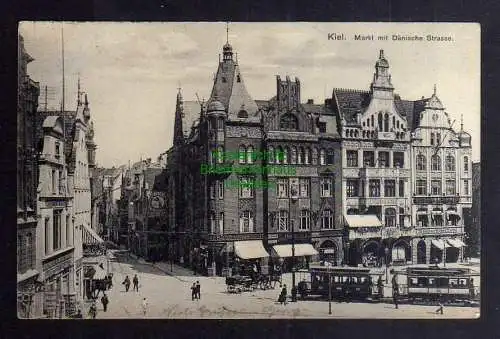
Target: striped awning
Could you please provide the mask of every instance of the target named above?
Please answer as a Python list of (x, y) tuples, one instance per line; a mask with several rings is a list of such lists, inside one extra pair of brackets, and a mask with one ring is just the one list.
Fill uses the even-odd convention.
[(442, 250), (445, 248), (451, 247), (450, 246), (446, 240), (438, 239), (440, 240), (433, 240), (431, 241), (432, 245), (433, 245), (439, 249)]
[(449, 239), (447, 240), (449, 244), (456, 248), (460, 248), (466, 246), (461, 240), (457, 238), (458, 239)]
[(91, 228), (86, 225), (83, 225), (83, 244), (88, 245), (99, 244), (103, 244), (104, 240)]

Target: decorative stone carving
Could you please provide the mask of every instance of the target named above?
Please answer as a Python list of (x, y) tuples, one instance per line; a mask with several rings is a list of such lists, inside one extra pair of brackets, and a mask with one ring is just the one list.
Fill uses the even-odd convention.
[(236, 138), (241, 137), (254, 138), (258, 138), (258, 139), (262, 138), (262, 134), (260, 129), (259, 127), (239, 126), (227, 126), (226, 129), (226, 137), (232, 137)]

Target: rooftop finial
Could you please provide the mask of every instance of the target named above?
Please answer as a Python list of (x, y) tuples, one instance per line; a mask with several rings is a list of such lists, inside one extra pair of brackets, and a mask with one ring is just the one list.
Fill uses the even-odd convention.
[(79, 106), (81, 103), (81, 94), (80, 87), (81, 89), (80, 84), (80, 73), (78, 73), (77, 94), (77, 105)]
[(380, 59), (384, 58), (384, 50), (382, 49), (381, 48), (379, 57)]
[(433, 91), (433, 95), (436, 96), (436, 84), (434, 84)]
[(84, 102), (85, 106), (88, 106), (88, 102), (87, 93), (85, 93), (85, 101)]
[(226, 22), (226, 42), (228, 45), (229, 41), (228, 43), (229, 26), (229, 22)]
[(461, 132), (463, 132), (463, 114), (461, 114)]

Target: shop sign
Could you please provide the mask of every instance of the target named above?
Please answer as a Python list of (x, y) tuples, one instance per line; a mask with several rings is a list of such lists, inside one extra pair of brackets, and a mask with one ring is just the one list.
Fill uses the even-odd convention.
[(64, 200), (56, 200), (54, 201), (47, 201), (46, 203), (47, 207), (51, 208), (58, 207), (66, 207), (67, 202)]
[(417, 235), (421, 236), (430, 235), (434, 235), (453, 234), (459, 234), (461, 229), (460, 227), (441, 227), (437, 228), (421, 227), (423, 228), (418, 228), (416, 229)]
[(49, 310), (53, 310), (56, 309), (57, 305), (57, 294), (55, 291), (51, 291), (49, 292), (45, 292), (44, 294), (45, 298), (44, 303), (45, 308)]

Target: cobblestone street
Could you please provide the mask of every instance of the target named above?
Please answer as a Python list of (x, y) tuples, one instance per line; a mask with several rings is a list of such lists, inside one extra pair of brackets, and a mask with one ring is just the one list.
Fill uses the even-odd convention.
[[(98, 319), (132, 318), (278, 318), (418, 318), (440, 319), (445, 318), (474, 318), (479, 316), (479, 307), (446, 307), (443, 315), (435, 314), (436, 306), (402, 305), (396, 310), (392, 304), (384, 303), (344, 303), (332, 302), (332, 315), (328, 315), (328, 301), (309, 300), (283, 305), (276, 302), (279, 292), (278, 284), (275, 289), (230, 294), (226, 292), (225, 278), (193, 276), (187, 269), (174, 265), (171, 270), (170, 264), (161, 263), (154, 265), (129, 257), (126, 252), (113, 252), (109, 267), (114, 275), (113, 287), (108, 293), (110, 301), (107, 312), (103, 311), (102, 304), (98, 304)], [(135, 273), (139, 278), (139, 292), (134, 292), (131, 287), (128, 293), (125, 288), (121, 283), (127, 274), (131, 280)], [(197, 281), (201, 283), (201, 300), (191, 300), (190, 286)], [(145, 296), (148, 302), (147, 315), (142, 314), (142, 301)], [(291, 287), (291, 274), (285, 274), (283, 282)]]

